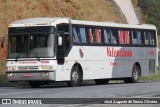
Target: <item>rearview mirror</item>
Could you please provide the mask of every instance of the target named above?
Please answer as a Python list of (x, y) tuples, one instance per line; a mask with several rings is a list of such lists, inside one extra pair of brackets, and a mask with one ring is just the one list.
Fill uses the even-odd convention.
[(3, 35), (1, 38), (1, 47), (4, 48), (4, 43), (5, 39)]

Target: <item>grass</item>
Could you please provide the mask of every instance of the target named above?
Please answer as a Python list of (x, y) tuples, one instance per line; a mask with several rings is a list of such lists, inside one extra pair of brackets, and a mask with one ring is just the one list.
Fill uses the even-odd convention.
[(159, 70), (157, 74), (152, 76), (142, 77), (141, 76), (140, 81), (159, 81), (160, 79), (160, 72)]
[[(160, 70), (158, 70), (156, 74), (157, 75), (149, 76), (144, 76), (140, 78), (140, 81), (159, 81), (160, 79)], [(160, 61), (159, 63), (159, 68), (160, 66)]]

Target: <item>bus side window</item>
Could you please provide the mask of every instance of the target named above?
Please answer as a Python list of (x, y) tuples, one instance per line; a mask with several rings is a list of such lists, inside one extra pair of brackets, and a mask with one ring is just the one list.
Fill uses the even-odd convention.
[(129, 31), (128, 30), (124, 30), (124, 32), (125, 44), (130, 44), (130, 40)]
[(154, 34), (149, 31), (145, 31), (147, 32), (144, 32), (145, 44), (146, 45), (154, 45)]
[(96, 29), (94, 27), (92, 30), (93, 39), (93, 43), (97, 43), (96, 40)]
[(95, 28), (96, 34), (96, 43), (100, 43), (101, 45), (102, 41), (101, 29), (97, 28), (96, 30)]
[(124, 34), (123, 30), (119, 30), (118, 32), (119, 36), (119, 42), (120, 44), (124, 44)]
[(74, 27), (73, 28), (73, 42), (75, 43), (79, 43), (78, 32), (78, 30), (75, 30), (78, 28)]
[(64, 32), (64, 36), (65, 46), (64, 44), (65, 48), (65, 54), (69, 52), (68, 51), (70, 47), (71, 43), (70, 41), (69, 28), (69, 24), (60, 24), (59, 26), (58, 24), (57, 31), (60, 32)]
[(110, 36), (106, 29), (104, 29), (104, 42), (105, 44), (109, 44), (110, 38)]
[(117, 39), (118, 41), (118, 30), (117, 30), (113, 29), (115, 30), (110, 30), (111, 42), (111, 44), (117, 44), (118, 43)]
[(119, 37), (119, 43), (122, 44), (130, 44), (130, 38), (129, 31), (127, 30), (120, 30), (118, 31)]
[(86, 35), (86, 31), (84, 27), (81, 27), (80, 30), (81, 39), (82, 43), (86, 43), (87, 42)]
[(141, 31), (137, 31), (137, 37), (138, 43), (139, 45), (143, 44), (142, 32)]
[(137, 36), (135, 31), (131, 31), (132, 40), (132, 44), (138, 44), (138, 41)]
[(94, 42), (92, 30), (90, 27), (88, 30), (88, 37), (89, 43), (93, 43)]
[(143, 34), (144, 32), (144, 42), (146, 46), (147, 44), (148, 46), (149, 42), (147, 34), (148, 35), (147, 33), (149, 32), (144, 31)]
[(152, 32), (150, 32), (150, 45), (155, 45), (155, 34), (152, 30)]

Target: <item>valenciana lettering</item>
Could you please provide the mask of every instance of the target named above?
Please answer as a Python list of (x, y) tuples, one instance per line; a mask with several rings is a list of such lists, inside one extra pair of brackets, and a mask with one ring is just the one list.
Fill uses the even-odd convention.
[(107, 46), (107, 56), (110, 57), (132, 57), (132, 50), (126, 50), (123, 48), (119, 49), (121, 50), (116, 50), (113, 48), (108, 48)]

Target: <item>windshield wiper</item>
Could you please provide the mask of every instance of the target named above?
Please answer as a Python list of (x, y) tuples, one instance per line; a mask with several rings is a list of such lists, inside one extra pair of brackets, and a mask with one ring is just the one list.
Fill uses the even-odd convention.
[(17, 62), (19, 57), (20, 57), (20, 56), (19, 52), (18, 54), (15, 58), (15, 62)]
[(36, 50), (33, 51), (33, 52), (36, 56), (37, 60), (40, 61), (40, 58)]
[[(18, 54), (15, 58), (15, 62), (17, 62), (20, 57), (22, 53), (18, 53)], [(25, 55), (27, 54), (25, 53), (24, 53)]]

